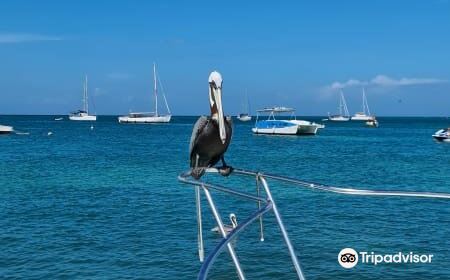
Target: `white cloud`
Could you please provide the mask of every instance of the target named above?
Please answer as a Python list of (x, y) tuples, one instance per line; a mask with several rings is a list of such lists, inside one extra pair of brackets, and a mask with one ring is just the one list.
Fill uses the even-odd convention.
[(360, 86), (367, 85), (367, 82), (365, 82), (358, 80), (354, 79), (350, 79), (347, 81), (342, 83), (340, 82), (335, 82), (330, 86), (328, 86), (332, 89), (341, 89), (353, 86)]
[(344, 82), (334, 82), (330, 85), (326, 86), (325, 89), (329, 91), (332, 90), (341, 89), (358, 86), (388, 87), (406, 86), (432, 84), (446, 83), (450, 82), (447, 80), (432, 78), (403, 78), (397, 79), (389, 77), (385, 75), (378, 75), (368, 81), (362, 81), (355, 79), (350, 79)]
[(433, 78), (403, 78), (397, 79), (397, 80), (384, 75), (377, 75), (377, 76), (373, 78), (370, 82), (371, 85), (380, 86), (399, 86), (420, 85), (430, 84), (447, 83), (448, 81), (449, 80), (445, 80)]
[(59, 41), (63, 40), (63, 38), (54, 36), (42, 35), (38, 34), (20, 33), (0, 33), (0, 44), (4, 43), (23, 43), (27, 42), (48, 41)]

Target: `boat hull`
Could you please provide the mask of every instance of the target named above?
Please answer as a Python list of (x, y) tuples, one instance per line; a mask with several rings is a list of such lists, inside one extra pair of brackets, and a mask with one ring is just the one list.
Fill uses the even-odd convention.
[(268, 120), (264, 121), (259, 121), (254, 128), (252, 128), (253, 133), (258, 134), (281, 135), (315, 135), (319, 127), (318, 125), (306, 121), (290, 120)]
[(327, 119), (330, 121), (339, 122), (345, 122), (350, 120), (350, 117), (338, 116), (331, 116)]
[(9, 126), (0, 125), (0, 134), (9, 134), (13, 132), (14, 131), (13, 127)]
[(366, 126), (371, 127), (377, 128), (379, 125), (377, 121), (375, 120), (370, 120), (365, 122)]
[(450, 142), (450, 133), (447, 131), (443, 129), (441, 129), (431, 136), (436, 140), (442, 142)]
[(243, 122), (251, 121), (252, 119), (252, 117), (250, 116), (238, 116), (237, 119)]
[(156, 116), (140, 117), (136, 117), (122, 116), (118, 118), (119, 123), (166, 123), (170, 122), (171, 118), (171, 115), (166, 115), (164, 116)]
[(350, 118), (352, 119), (350, 120), (355, 121), (369, 121), (373, 120), (373, 117), (372, 116), (362, 115), (356, 115)]
[(69, 116), (69, 120), (76, 121), (95, 121), (97, 120), (97, 116), (85, 115), (87, 116)]

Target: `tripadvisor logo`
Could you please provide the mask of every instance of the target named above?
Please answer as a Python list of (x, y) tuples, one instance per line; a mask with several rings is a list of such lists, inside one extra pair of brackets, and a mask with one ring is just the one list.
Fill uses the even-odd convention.
[(341, 250), (338, 255), (338, 261), (341, 266), (348, 269), (351, 268), (353, 268), (358, 262), (358, 254), (354, 249), (350, 248), (345, 248)]
[(345, 248), (340, 251), (338, 255), (338, 261), (341, 266), (348, 269), (356, 266), (358, 262), (376, 265), (380, 264), (403, 263), (432, 263), (433, 254), (416, 254), (412, 252), (407, 253), (399, 252), (392, 254), (377, 254), (373, 252), (357, 252), (351, 248)]

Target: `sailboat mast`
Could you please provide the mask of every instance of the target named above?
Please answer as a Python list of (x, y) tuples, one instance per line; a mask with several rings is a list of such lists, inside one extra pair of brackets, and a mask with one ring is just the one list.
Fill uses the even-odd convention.
[(86, 113), (90, 113), (88, 111), (88, 80), (87, 75), (85, 75), (84, 90), (84, 96), (83, 100), (84, 104), (83, 105), (83, 109)]
[(363, 86), (362, 90), (363, 88), (362, 101), (362, 107), (363, 111), (361, 111), (365, 114), (366, 114), (365, 101), (365, 89)]
[(250, 102), (248, 97), (248, 93), (246, 89), (247, 106), (247, 113), (249, 117), (251, 115)]
[(157, 91), (157, 87), (156, 70), (156, 65), (154, 62), (153, 68), (154, 82), (154, 86), (155, 102), (155, 116), (158, 116), (158, 106)]
[(370, 116), (371, 115), (369, 107), (367, 100), (367, 98), (365, 94), (365, 90), (364, 92), (364, 98), (365, 106), (367, 109), (367, 114)]

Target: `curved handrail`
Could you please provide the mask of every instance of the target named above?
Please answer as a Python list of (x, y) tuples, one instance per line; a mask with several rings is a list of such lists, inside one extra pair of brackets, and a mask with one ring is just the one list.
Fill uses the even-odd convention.
[(198, 278), (200, 280), (206, 279), (210, 269), (217, 257), (223, 250), (226, 246), (229, 243), (235, 238), (246, 228), (261, 216), (263, 215), (272, 209), (272, 204), (269, 200), (268, 202), (264, 207), (257, 211), (242, 223), (241, 223), (227, 235), (227, 237), (222, 239), (221, 241), (207, 257), (205, 261), (201, 266)]

